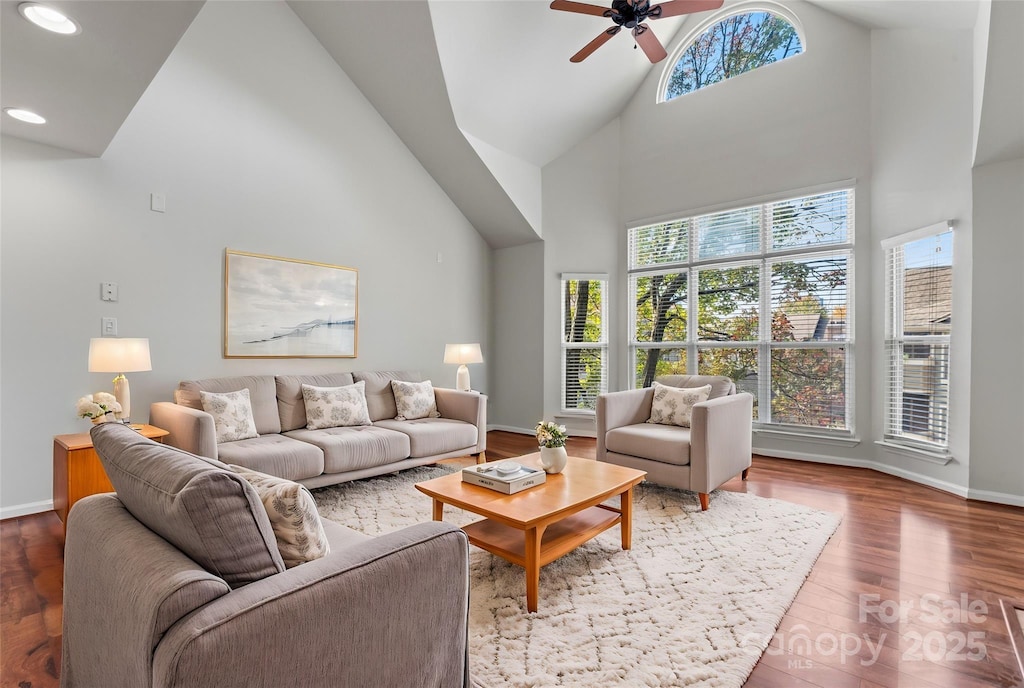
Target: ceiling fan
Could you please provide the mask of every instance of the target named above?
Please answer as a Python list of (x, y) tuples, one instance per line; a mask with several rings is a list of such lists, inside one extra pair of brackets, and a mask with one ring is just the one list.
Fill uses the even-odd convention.
[(650, 0), (612, 0), (611, 8), (567, 0), (553, 0), (550, 9), (610, 18), (614, 22), (613, 26), (600, 34), (569, 59), (571, 63), (581, 62), (614, 36), (624, 27), (631, 29), (634, 39), (652, 63), (656, 63), (665, 58), (667, 53), (662, 45), (648, 25), (643, 22), (649, 19), (654, 20), (720, 8), (724, 4), (724, 0), (670, 0), (651, 6)]

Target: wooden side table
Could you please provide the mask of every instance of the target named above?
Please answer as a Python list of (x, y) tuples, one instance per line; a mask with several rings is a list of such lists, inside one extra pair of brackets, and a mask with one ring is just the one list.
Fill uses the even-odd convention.
[[(53, 446), (53, 497), (54, 509), (62, 522), (66, 533), (67, 516), (70, 509), (78, 500), (90, 495), (115, 491), (112, 486), (93, 447), (89, 433), (75, 433), (55, 436)], [(134, 426), (145, 437), (162, 442), (168, 431), (151, 425)]]

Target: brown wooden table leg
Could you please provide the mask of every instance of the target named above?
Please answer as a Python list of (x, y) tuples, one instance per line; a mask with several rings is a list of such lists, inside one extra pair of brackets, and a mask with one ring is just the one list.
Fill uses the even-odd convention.
[(433, 499), (433, 521), (443, 521), (443, 509), (444, 503), (437, 499)]
[(620, 495), (620, 500), (621, 522), (620, 521), (622, 549), (627, 550), (631, 549), (631, 532), (632, 510), (632, 499), (633, 489), (630, 487)]
[(540, 546), (545, 526), (541, 526), (525, 530), (525, 566), (527, 597), (527, 612), (534, 612), (538, 611), (540, 556)]

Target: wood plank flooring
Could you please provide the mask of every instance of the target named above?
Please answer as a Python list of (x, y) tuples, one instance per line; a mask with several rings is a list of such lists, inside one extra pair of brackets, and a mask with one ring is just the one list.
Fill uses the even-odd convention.
[[(998, 602), (1001, 597), (1024, 599), (1024, 509), (967, 501), (932, 489), (868, 470), (756, 457), (748, 481), (732, 480), (723, 488), (794, 502), (842, 514), (844, 521), (823, 552), (746, 685), (769, 688), (970, 688), (1011, 687), (1023, 684)], [(45, 688), (59, 686), (62, 585), (62, 529), (55, 514), (51, 512), (0, 522), (0, 687)], [(533, 437), (493, 431), (488, 436), (488, 460), (501, 460), (537, 450)], [(573, 437), (567, 446), (571, 455), (594, 458), (594, 440)], [(706, 517), (714, 518), (714, 497)]]

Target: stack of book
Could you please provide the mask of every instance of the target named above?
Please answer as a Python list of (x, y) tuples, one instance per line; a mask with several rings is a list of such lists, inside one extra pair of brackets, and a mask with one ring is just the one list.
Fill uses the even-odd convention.
[(513, 494), (535, 486), (543, 484), (546, 480), (546, 473), (540, 469), (528, 467), (512, 462), (501, 462), (466, 467), (462, 472), (462, 481), (484, 487), (507, 494)]

